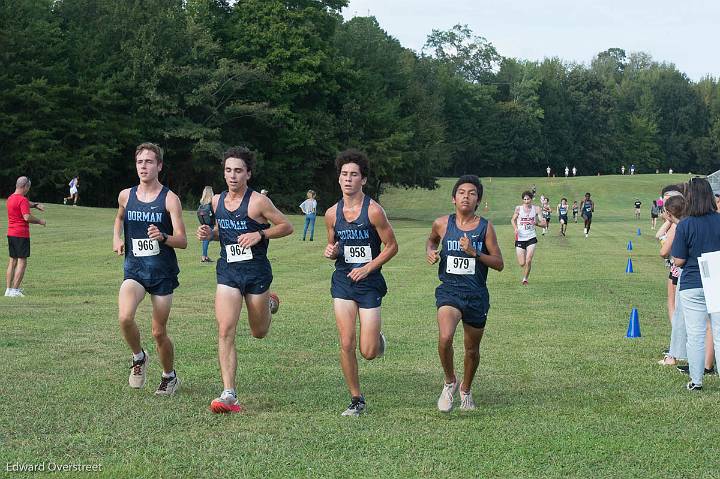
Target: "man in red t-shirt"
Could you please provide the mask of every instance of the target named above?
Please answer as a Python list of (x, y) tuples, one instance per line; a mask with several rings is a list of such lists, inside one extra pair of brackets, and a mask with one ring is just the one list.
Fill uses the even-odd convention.
[(7, 234), (9, 249), (9, 262), (6, 275), (6, 297), (23, 297), (20, 287), (25, 271), (27, 263), (27, 259), (30, 255), (30, 232), (29, 223), (45, 225), (45, 220), (36, 218), (30, 214), (30, 208), (36, 208), (41, 211), (45, 211), (43, 205), (39, 203), (29, 201), (26, 197), (31, 185), (30, 178), (23, 176), (17, 179), (15, 193), (9, 196), (6, 204), (8, 217), (8, 230)]

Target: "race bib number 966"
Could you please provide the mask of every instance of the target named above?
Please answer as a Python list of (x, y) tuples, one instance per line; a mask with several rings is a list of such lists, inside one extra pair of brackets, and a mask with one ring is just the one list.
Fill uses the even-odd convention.
[(448, 256), (447, 259), (446, 269), (446, 273), (450, 274), (461, 275), (475, 275), (475, 267), (476, 263), (475, 258), (460, 257), (452, 256)]
[(345, 245), (344, 248), (344, 254), (345, 262), (353, 264), (366, 263), (370, 262), (372, 260), (372, 256), (371, 249), (370, 245), (356, 246), (349, 246)]
[(238, 244), (230, 244), (226, 246), (226, 257), (228, 263), (238, 262), (250, 260), (253, 258), (251, 247), (243, 247)]
[(141, 257), (154, 256), (159, 254), (160, 252), (159, 244), (157, 240), (152, 240), (147, 238), (145, 239), (132, 239), (132, 249), (134, 257)]

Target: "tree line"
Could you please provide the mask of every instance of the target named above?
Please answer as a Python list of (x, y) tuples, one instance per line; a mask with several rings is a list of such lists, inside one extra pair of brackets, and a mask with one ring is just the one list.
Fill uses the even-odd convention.
[(491, 43), (461, 24), (447, 31), (432, 31), (421, 53), (405, 48), (371, 17), (357, 17), (345, 22), (339, 12), (347, 0), (0, 0), (0, 194), (10, 194), (15, 177), (24, 174), (32, 178), (34, 198), (55, 202), (66, 192), (68, 180), (78, 173), (84, 205), (113, 206), (118, 191), (136, 181), (133, 162), (134, 146), (150, 140), (164, 147), (166, 163), (161, 179), (193, 207), (204, 185), (223, 188), (220, 155), (227, 146), (243, 144), (257, 151), (259, 159), (251, 186), (268, 189), (279, 207), (294, 208), (309, 187), (319, 192), (320, 205), (332, 203), (338, 193), (333, 163), (337, 151), (353, 146), (366, 151), (371, 160), (370, 194), (378, 195), (386, 185), (433, 188), (437, 176), (462, 174), (538, 176), (549, 166), (556, 171), (575, 166), (581, 174), (611, 173), (633, 163), (639, 173), (663, 170), (710, 172), (720, 165), (720, 85), (712, 76), (695, 83), (671, 64), (655, 61), (649, 55), (612, 48), (598, 54), (588, 66), (551, 58), (540, 62), (503, 57)]

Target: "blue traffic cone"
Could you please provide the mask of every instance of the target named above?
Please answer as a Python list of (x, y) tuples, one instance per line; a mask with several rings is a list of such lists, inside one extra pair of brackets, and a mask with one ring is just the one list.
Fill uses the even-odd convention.
[(641, 236), (641, 230), (639, 227), (637, 230), (637, 236)]
[(633, 273), (633, 266), (631, 258), (628, 258), (628, 261), (626, 267), (626, 273)]
[(633, 249), (632, 241), (629, 241), (627, 246), (627, 250), (630, 251), (634, 250)]
[(632, 338), (641, 337), (639, 318), (638, 312), (637, 308), (633, 308), (630, 317), (627, 331), (626, 338)]

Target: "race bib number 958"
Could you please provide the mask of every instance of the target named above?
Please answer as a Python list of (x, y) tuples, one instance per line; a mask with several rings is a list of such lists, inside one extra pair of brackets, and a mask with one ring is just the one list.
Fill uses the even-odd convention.
[(157, 240), (152, 240), (147, 238), (145, 239), (132, 239), (132, 245), (133, 255), (136, 257), (144, 257), (158, 255), (160, 252), (159, 244)]
[(253, 258), (252, 251), (251, 247), (243, 247), (238, 244), (230, 244), (226, 246), (226, 257), (228, 263), (238, 262), (250, 260)]
[(461, 275), (475, 275), (475, 267), (476, 263), (475, 258), (460, 257), (452, 256), (448, 256), (447, 259), (446, 269), (446, 273), (450, 274)]
[(371, 249), (370, 245), (356, 246), (349, 246), (345, 245), (344, 248), (344, 254), (345, 262), (353, 264), (366, 263), (370, 262), (372, 260), (372, 256)]

